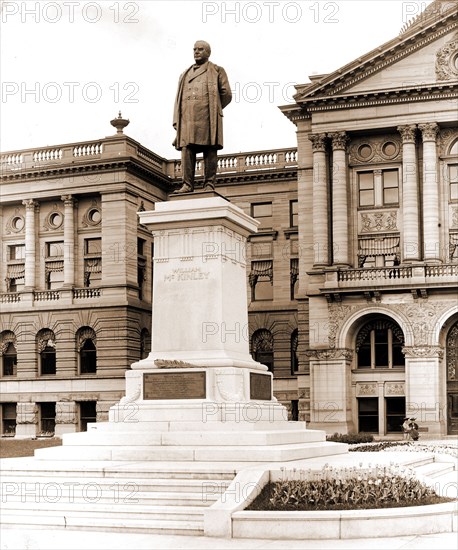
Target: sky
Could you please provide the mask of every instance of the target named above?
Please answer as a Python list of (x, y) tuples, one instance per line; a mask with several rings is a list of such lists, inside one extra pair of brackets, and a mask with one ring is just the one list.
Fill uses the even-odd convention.
[(172, 126), (173, 107), (179, 75), (193, 63), (193, 45), (196, 40), (206, 40), (212, 47), (211, 61), (226, 68), (234, 99), (224, 111), (224, 153), (234, 153), (296, 146), (295, 126), (279, 111), (278, 106), (294, 102), (295, 85), (309, 82), (309, 75), (329, 73), (396, 37), (405, 23), (421, 12), (432, 1), (380, 0), (217, 1), (148, 0), (126, 1), (107, 0), (89, 1), (1, 1), (0, 37), (0, 151), (10, 151), (100, 139), (116, 132), (109, 122), (121, 112), (130, 122), (124, 133), (165, 158), (179, 158), (179, 153), (171, 146), (175, 136)]

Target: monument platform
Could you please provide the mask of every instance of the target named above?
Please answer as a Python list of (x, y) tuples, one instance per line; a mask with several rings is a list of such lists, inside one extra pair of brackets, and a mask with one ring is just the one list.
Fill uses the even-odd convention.
[[(63, 434), (63, 446), (37, 450), (33, 459), (2, 460), (2, 521), (9, 525), (33, 525), (118, 530), (202, 534), (204, 510), (225, 497), (225, 492), (235, 476), (247, 469), (258, 473), (265, 465), (347, 453), (347, 445), (327, 442), (324, 431), (307, 430), (305, 422), (288, 422), (286, 409), (273, 395), (272, 374), (265, 365), (253, 360), (249, 352), (246, 271), (246, 244), (248, 235), (257, 231), (257, 222), (214, 191), (157, 204), (153, 212), (139, 212), (140, 223), (152, 230), (154, 242), (152, 350), (147, 358), (135, 363), (126, 372), (126, 395), (109, 411), (109, 422), (88, 424), (88, 432)], [(248, 473), (243, 476), (245, 486), (254, 489)], [(217, 532), (211, 520), (208, 533)]]

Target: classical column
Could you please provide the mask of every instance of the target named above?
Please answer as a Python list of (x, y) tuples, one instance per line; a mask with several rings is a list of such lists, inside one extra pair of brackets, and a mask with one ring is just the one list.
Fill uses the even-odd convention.
[(60, 198), (64, 203), (64, 282), (63, 286), (71, 289), (74, 285), (75, 277), (75, 257), (74, 253), (75, 241), (74, 218), (74, 211), (75, 201), (71, 195), (65, 195)]
[(313, 155), (313, 235), (314, 257), (314, 267), (320, 267), (329, 265), (329, 258), (328, 245), (329, 241), (328, 208), (327, 173), (325, 148), (326, 134), (313, 134), (308, 137), (312, 143)]
[(402, 258), (404, 262), (418, 261), (420, 257), (419, 222), (418, 178), (417, 167), (416, 144), (416, 125), (405, 125), (397, 128), (402, 138), (402, 156), (403, 162), (402, 166), (403, 180), (402, 192), (403, 244), (403, 254)]
[(35, 221), (35, 214), (39, 207), (39, 205), (34, 199), (27, 199), (23, 201), (26, 210), (25, 223), (25, 290), (34, 290), (35, 286), (36, 252)]
[(346, 132), (330, 133), (329, 136), (332, 140), (333, 156), (332, 183), (332, 236), (333, 264), (346, 266), (350, 266), (349, 255), (348, 230), (348, 200), (347, 177), (346, 144), (348, 140)]
[(439, 203), (438, 172), (436, 144), (436, 139), (438, 131), (438, 125), (434, 123), (419, 124), (419, 128), (422, 132), (423, 144), (423, 203), (424, 249), (423, 260), (431, 260), (440, 261)]

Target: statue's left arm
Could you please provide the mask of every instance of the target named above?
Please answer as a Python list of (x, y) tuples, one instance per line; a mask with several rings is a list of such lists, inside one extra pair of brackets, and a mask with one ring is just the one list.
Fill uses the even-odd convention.
[(225, 71), (222, 67), (218, 67), (218, 90), (220, 98), (221, 103), (221, 107), (224, 109), (232, 100), (232, 94), (230, 86), (227, 75)]

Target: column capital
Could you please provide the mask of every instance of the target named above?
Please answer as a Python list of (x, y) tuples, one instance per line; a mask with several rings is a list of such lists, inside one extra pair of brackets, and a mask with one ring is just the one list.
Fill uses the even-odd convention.
[(422, 124), (418, 124), (420, 125), (418, 126), (422, 133), (423, 142), (428, 141), (436, 141), (437, 135), (439, 128), (438, 124), (436, 123), (426, 123)]
[(398, 126), (397, 129), (400, 134), (402, 138), (403, 143), (415, 143), (417, 126), (416, 124), (411, 124), (413, 125), (406, 125)]
[(337, 132), (333, 133), (329, 133), (328, 136), (332, 141), (332, 146), (333, 150), (346, 150), (346, 146), (348, 141), (349, 141), (349, 137), (346, 132)]
[(312, 146), (313, 152), (325, 152), (326, 146), (326, 140), (327, 136), (324, 132), (319, 134), (309, 134), (308, 138), (312, 142)]
[(73, 207), (76, 203), (76, 199), (71, 195), (62, 195), (61, 197), (61, 201), (64, 202), (64, 205)]
[(26, 209), (30, 211), (30, 210), (34, 211), (38, 210), (39, 206), (39, 204), (36, 200), (32, 199), (26, 199), (22, 201), (22, 204), (25, 205)]

